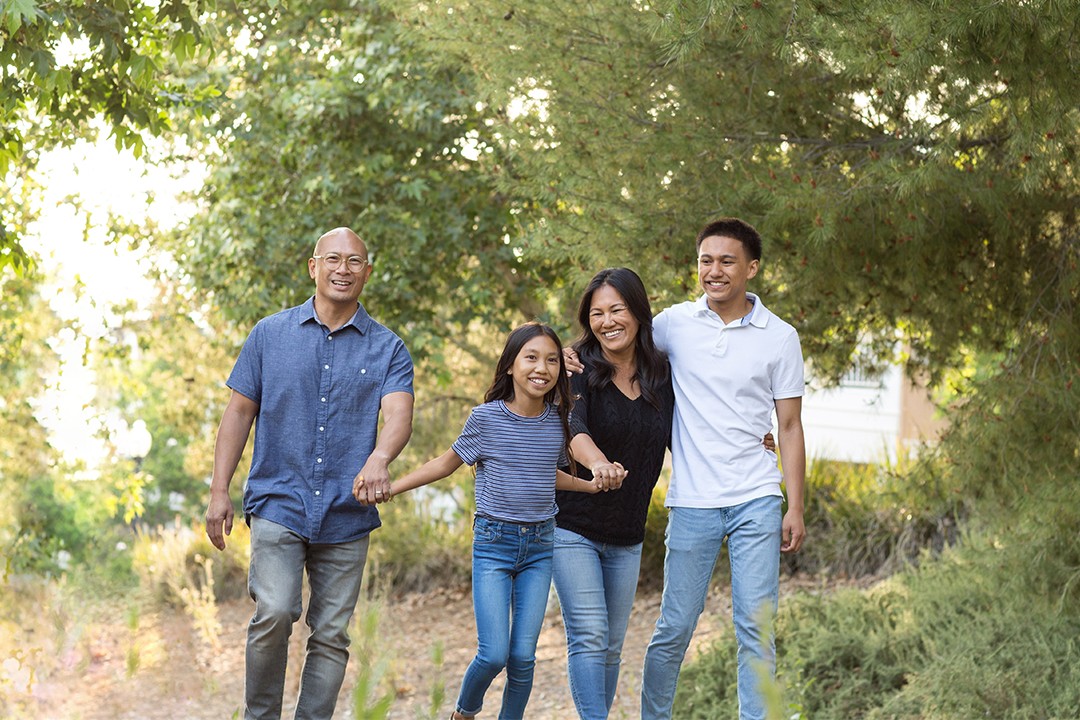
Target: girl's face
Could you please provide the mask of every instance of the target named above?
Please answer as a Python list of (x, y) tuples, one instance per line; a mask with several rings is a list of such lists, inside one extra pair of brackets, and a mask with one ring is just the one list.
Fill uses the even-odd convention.
[(603, 285), (594, 291), (590, 304), (589, 318), (590, 328), (600, 344), (605, 355), (618, 356), (633, 352), (639, 328), (638, 321), (619, 292), (609, 285)]
[(542, 401), (545, 395), (553, 389), (561, 371), (560, 361), (561, 351), (553, 340), (545, 335), (538, 335), (527, 341), (522, 347), (515, 359), (512, 368), (507, 372), (511, 376), (514, 389), (514, 397), (522, 399), (538, 399)]

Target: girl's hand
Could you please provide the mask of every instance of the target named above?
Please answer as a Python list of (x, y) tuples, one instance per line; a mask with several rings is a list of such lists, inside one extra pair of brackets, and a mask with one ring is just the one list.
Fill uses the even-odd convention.
[(597, 462), (590, 469), (593, 475), (593, 481), (596, 486), (598, 491), (608, 491), (620, 488), (623, 481), (627, 475), (627, 472), (619, 462)]
[(763, 444), (766, 450), (772, 452), (776, 452), (776, 445), (774, 437), (770, 431), (764, 436), (763, 440)]

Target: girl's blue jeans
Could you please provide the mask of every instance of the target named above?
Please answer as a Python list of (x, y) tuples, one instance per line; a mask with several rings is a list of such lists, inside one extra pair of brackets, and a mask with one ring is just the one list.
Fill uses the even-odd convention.
[(464, 676), (456, 707), (458, 712), (467, 716), (476, 715), (482, 709), (484, 694), (496, 676), (505, 668), (506, 680), (499, 720), (521, 720), (532, 689), (536, 647), (545, 614), (552, 573), (552, 560), (554, 537), (554, 519), (535, 524), (518, 524), (478, 516), (474, 521), (472, 576), (474, 609), (478, 640), (478, 649)]

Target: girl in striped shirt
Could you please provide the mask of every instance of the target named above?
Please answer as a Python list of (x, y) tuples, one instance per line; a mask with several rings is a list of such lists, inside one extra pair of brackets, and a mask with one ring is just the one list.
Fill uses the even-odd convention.
[[(473, 409), (452, 449), (392, 483), (391, 496), (446, 478), (464, 463), (476, 466), (476, 500), (472, 568), (473, 598), (479, 648), (464, 677), (452, 720), (470, 719), (480, 712), (486, 690), (504, 666), (507, 674), (499, 720), (522, 719), (532, 686), (536, 645), (543, 621), (551, 579), (556, 489), (596, 493), (598, 486), (557, 469), (569, 463), (569, 417), (572, 401), (559, 338), (553, 329), (537, 322), (515, 328), (507, 340), (483, 404)], [(611, 482), (620, 481), (626, 472), (615, 462), (597, 470)]]

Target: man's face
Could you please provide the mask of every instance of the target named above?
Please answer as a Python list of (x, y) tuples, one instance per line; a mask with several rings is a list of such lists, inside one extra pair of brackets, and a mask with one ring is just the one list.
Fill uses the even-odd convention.
[(742, 243), (734, 238), (723, 236), (709, 236), (702, 241), (698, 253), (698, 264), (699, 282), (711, 305), (719, 308), (744, 299), (748, 281), (757, 274), (759, 262), (750, 258)]
[[(321, 238), (317, 245), (315, 253), (319, 258), (309, 258), (309, 276), (316, 282), (316, 296), (334, 303), (355, 303), (362, 291), (372, 271), (366, 247), (360, 239), (351, 233), (340, 231)], [(361, 258), (365, 263), (361, 270), (350, 270), (350, 258)], [(339, 265), (335, 268), (329, 267), (328, 260), (340, 259)]]

